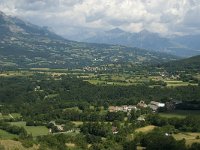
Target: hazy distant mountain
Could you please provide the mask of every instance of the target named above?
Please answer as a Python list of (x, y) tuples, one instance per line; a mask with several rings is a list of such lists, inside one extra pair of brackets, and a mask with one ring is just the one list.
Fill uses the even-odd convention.
[[(150, 52), (148, 51), (136, 48), (130, 48), (123, 46), (100, 44), (93, 44), (83, 43), (72, 41), (67, 40), (61, 37), (50, 31), (45, 27), (40, 27), (23, 21), (17, 18), (8, 16), (0, 12), (0, 67), (20, 67), (24, 68), (35, 67), (65, 68), (74, 68), (88, 66), (95, 66), (108, 64), (115, 63), (126, 63), (128, 62), (136, 64), (153, 63), (158, 63), (165, 62), (176, 58), (174, 56), (161, 53)], [(113, 30), (121, 35), (120, 31)]]
[(137, 47), (154, 51), (166, 52), (175, 55), (185, 57), (187, 57), (195, 55), (200, 54), (200, 44), (199, 40), (200, 35), (176, 37), (174, 38), (168, 38), (162, 37), (158, 34), (149, 32), (150, 31), (144, 30), (138, 33), (129, 33), (122, 30), (118, 28), (116, 28), (109, 31), (106, 31), (89, 38), (82, 41), (87, 42), (100, 43), (115, 44), (129, 46), (133, 47)]

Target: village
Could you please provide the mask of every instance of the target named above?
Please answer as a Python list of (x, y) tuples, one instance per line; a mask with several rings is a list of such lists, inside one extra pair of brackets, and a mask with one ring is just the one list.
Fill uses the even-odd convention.
[[(109, 106), (107, 111), (111, 113), (122, 112), (126, 114), (126, 116), (130, 117), (133, 110), (135, 112), (140, 111), (146, 109), (146, 114), (142, 114), (137, 117), (136, 121), (143, 122), (145, 122), (145, 115), (148, 115), (148, 113), (153, 113), (153, 114), (166, 111), (172, 111), (177, 107), (175, 106), (183, 102), (179, 101), (172, 101), (164, 103), (159, 102), (155, 101), (150, 101), (150, 103), (144, 103), (146, 102), (142, 100), (136, 105), (131, 105), (113, 106)], [(64, 127), (67, 125), (63, 124), (58, 124), (54, 121), (50, 121), (49, 124), (49, 133), (65, 133), (80, 132), (80, 129), (75, 127), (75, 126), (73, 123), (69, 124), (67, 129)], [(111, 128), (113, 134), (117, 134), (118, 132), (118, 130), (116, 126), (112, 126), (112, 130)], [(70, 128), (68, 127), (71, 126)]]

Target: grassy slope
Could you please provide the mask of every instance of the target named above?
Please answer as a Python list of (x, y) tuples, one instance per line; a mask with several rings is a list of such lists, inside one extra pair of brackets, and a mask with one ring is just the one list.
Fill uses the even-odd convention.
[(196, 139), (197, 136), (200, 136), (200, 133), (185, 132), (181, 133), (175, 134), (173, 136), (176, 140), (180, 140), (185, 139), (186, 141), (186, 145), (191, 145), (191, 144), (196, 142), (199, 143), (200, 143), (200, 139)]
[(9, 133), (5, 131), (0, 129), (0, 139), (12, 139), (18, 137), (17, 135)]
[(29, 148), (24, 148), (20, 142), (19, 141), (9, 140), (0, 140), (0, 145), (3, 145), (5, 149), (6, 150), (38, 150), (39, 148), (39, 146), (34, 145), (33, 147)]
[(176, 61), (172, 61), (168, 63), (165, 63), (164, 66), (166, 69), (175, 70), (186, 70), (195, 71), (193, 70), (199, 71), (200, 69), (200, 55), (192, 57), (189, 58)]

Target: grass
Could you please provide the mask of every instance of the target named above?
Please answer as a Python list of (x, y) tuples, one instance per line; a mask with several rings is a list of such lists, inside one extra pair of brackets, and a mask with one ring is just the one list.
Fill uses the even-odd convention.
[(14, 117), (12, 118), (20, 118), (21, 116), (21, 114), (17, 113), (12, 113), (10, 114)]
[(173, 134), (173, 136), (176, 140), (180, 140), (185, 139), (186, 141), (186, 145), (191, 145), (191, 144), (196, 142), (199, 143), (200, 143), (200, 139), (196, 139), (197, 136), (200, 136), (200, 133), (185, 132), (181, 132), (183, 133)]
[(169, 118), (175, 118), (173, 117), (178, 118), (182, 119), (186, 117), (185, 115), (173, 113), (160, 113), (158, 114), (162, 117)]
[(30, 135), (31, 133), (33, 137), (44, 135), (47, 135), (49, 132), (47, 127), (43, 126), (26, 126), (26, 122), (11, 122), (12, 125), (20, 126), (25, 128), (25, 129)]
[(200, 74), (198, 74), (193, 77), (197, 78), (199, 81), (200, 79)]
[(39, 145), (34, 145), (34, 146), (30, 148), (26, 148), (22, 146), (21, 142), (12, 140), (0, 140), (0, 145), (3, 145), (5, 149), (6, 150), (38, 150), (39, 149)]
[(101, 80), (95, 79), (97, 80), (93, 79), (89, 79), (91, 80), (84, 80), (92, 84), (97, 85), (115, 85), (124, 86), (135, 85), (136, 83), (122, 82), (118, 82), (113, 80), (112, 82), (109, 82)]
[(67, 148), (68, 147), (73, 148), (76, 146), (74, 143), (66, 143)]
[(81, 121), (72, 121), (75, 125), (76, 126), (78, 127), (79, 126), (83, 124), (83, 122)]
[(19, 137), (18, 136), (14, 134), (12, 134), (6, 131), (0, 129), (0, 139), (11, 139)]
[(19, 118), (22, 116), (18, 113), (14, 113), (8, 114), (5, 115), (0, 113), (0, 120), (3, 119), (10, 119), (15, 118), (13, 119)]
[(200, 116), (200, 111), (198, 110), (177, 110), (173, 112), (164, 113), (160, 113), (158, 114), (162, 117), (171, 118), (175, 117), (178, 118), (182, 118), (180, 119), (184, 118), (189, 115), (195, 115)]
[(69, 108), (65, 108), (64, 111), (67, 110), (72, 110), (80, 112), (82, 112), (82, 110), (81, 110), (77, 107), (73, 107)]
[(3, 77), (9, 77), (22, 76), (29, 76), (33, 74), (29, 71), (5, 71), (7, 72), (0, 73), (0, 76)]
[(11, 118), (9, 114), (7, 114), (5, 115), (0, 113), (0, 120), (3, 119), (10, 119)]
[(95, 85), (100, 84), (105, 84), (106, 82), (105, 81), (95, 80), (91, 79), (93, 80), (84, 80), (90, 83)]
[(150, 125), (140, 128), (136, 129), (135, 132), (139, 133), (140, 132), (147, 133), (153, 130), (156, 126), (152, 125)]
[[(200, 133), (186, 132), (182, 132), (180, 133), (171, 135), (177, 140), (180, 140), (185, 139), (186, 141), (186, 145), (190, 145), (189, 146), (194, 143), (200, 143), (200, 139), (196, 139), (197, 135), (198, 136), (200, 137)], [(136, 129), (135, 132), (138, 133), (140, 132), (147, 133), (153, 130), (156, 126), (150, 125), (148, 126)]]
[(198, 84), (186, 82), (175, 80), (165, 80), (165, 82), (166, 82), (168, 87), (172, 87), (185, 86), (192, 85), (197, 86)]

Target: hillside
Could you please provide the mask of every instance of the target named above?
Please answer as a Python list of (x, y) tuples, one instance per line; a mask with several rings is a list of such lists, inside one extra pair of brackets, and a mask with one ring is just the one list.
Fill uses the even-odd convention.
[(164, 66), (167, 70), (176, 71), (200, 71), (200, 55), (199, 55), (197, 56), (196, 56), (185, 59), (174, 61), (169, 62), (164, 64)]
[(199, 48), (200, 50), (199, 39), (199, 35), (195, 35), (178, 37), (168, 37), (170, 38), (162, 37), (156, 33), (152, 33), (146, 30), (144, 30), (138, 33), (130, 33), (117, 28), (111, 30), (96, 34), (96, 35), (87, 39), (83, 40), (85, 42), (104, 43), (111, 44), (117, 44), (134, 47), (137, 47), (150, 50), (151, 51), (157, 51), (164, 52), (175, 55), (183, 57), (187, 57), (196, 55), (200, 53)]
[(176, 57), (162, 53), (152, 52), (145, 50), (137, 48), (133, 48), (122, 46), (117, 45), (95, 44), (79, 43), (81, 42), (70, 41), (63, 38), (50, 31), (45, 27), (40, 27), (23, 21), (15, 17), (6, 16), (6, 15), (0, 12), (0, 40), (1, 38), (0, 47), (0, 67), (18, 67), (22, 68), (39, 67), (62, 68), (77, 68), (87, 66), (95, 66), (108, 64), (115, 63), (125, 63), (130, 62), (135, 64), (154, 63), (160, 63), (175, 59)]

